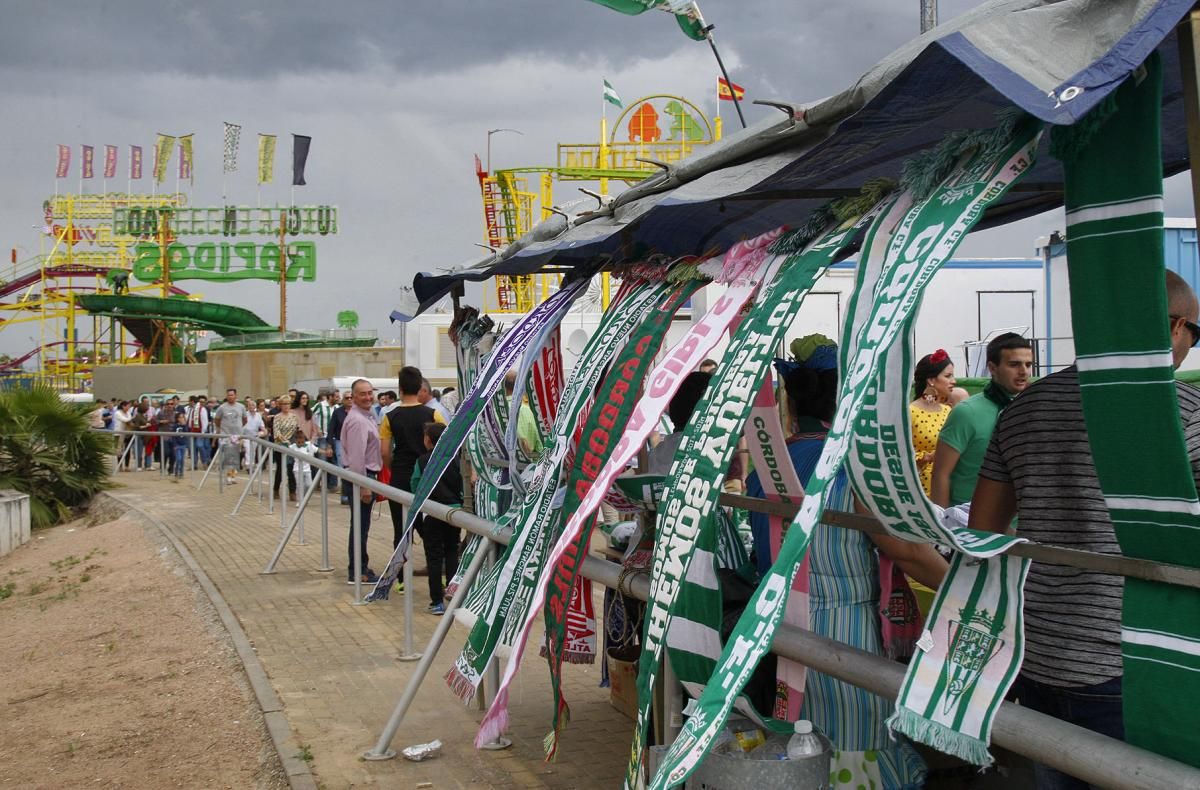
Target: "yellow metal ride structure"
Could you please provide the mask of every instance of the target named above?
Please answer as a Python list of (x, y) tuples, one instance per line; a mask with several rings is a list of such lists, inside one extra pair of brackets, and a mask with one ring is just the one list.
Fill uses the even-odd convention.
[[(485, 247), (496, 250), (507, 246), (555, 211), (553, 182), (596, 182), (599, 196), (608, 197), (609, 180), (633, 184), (661, 170), (661, 165), (677, 162), (701, 147), (721, 140), (721, 117), (710, 122), (696, 105), (681, 96), (654, 93), (630, 103), (612, 125), (610, 134), (607, 119), (601, 119), (599, 143), (560, 143), (557, 147), (557, 163), (553, 166), (505, 168), (489, 173), (476, 155), (475, 164), (483, 202)], [(527, 313), (557, 289), (559, 276), (552, 274), (496, 276), (494, 294), (485, 291), (484, 310), (497, 313)], [(608, 306), (608, 274), (602, 276), (601, 306)]]
[[(76, 296), (89, 293), (133, 293), (164, 288), (161, 283), (133, 286), (129, 275), (134, 258), (134, 246), (145, 238), (113, 233), (111, 222), (115, 208), (174, 209), (187, 204), (183, 194), (141, 195), (109, 193), (94, 195), (57, 195), (43, 202), (44, 225), (40, 252), (20, 260), (14, 247), (9, 270), (0, 271), (0, 330), (18, 331), (36, 326), (38, 332), (25, 335), (33, 347), (28, 353), (0, 363), (0, 382), (11, 384), (30, 381), (73, 392), (88, 387), (92, 366), (106, 362), (141, 363), (146, 355), (116, 320), (91, 315), (77, 306)], [(37, 363), (36, 371), (25, 372), (22, 365), (31, 360)]]

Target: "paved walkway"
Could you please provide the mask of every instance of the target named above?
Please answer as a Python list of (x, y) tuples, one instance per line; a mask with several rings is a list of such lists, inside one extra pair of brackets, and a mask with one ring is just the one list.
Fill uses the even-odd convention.
[[(364, 762), (359, 756), (374, 745), (417, 664), (396, 660), (404, 646), (403, 596), (367, 606), (355, 606), (342, 569), (350, 510), (330, 497), (330, 556), (335, 572), (321, 573), (320, 520), (316, 496), (306, 520), (308, 546), (291, 540), (273, 576), (260, 574), (280, 538), (280, 520), (250, 495), (236, 518), (229, 515), (245, 482), (219, 493), (213, 477), (202, 492), (195, 491), (200, 472), (189, 472), (185, 484), (172, 484), (156, 472), (118, 473), (113, 497), (159, 522), (187, 547), (238, 618), (282, 703), (296, 743), (307, 746), (318, 786), (331, 789), (355, 787), (508, 788), (595, 788), (620, 786), (633, 724), (608, 703), (608, 689), (599, 689), (600, 665), (564, 665), (564, 689), (573, 714), (554, 764), (542, 761), (542, 740), (550, 726), (551, 700), (546, 664), (532, 652), (513, 685), (510, 706), (510, 749), (496, 752), (476, 751), (471, 744), (482, 712), (461, 705), (440, 679), (465, 641), (466, 629), (455, 625), (393, 743), (395, 749), (439, 738), (444, 744), (441, 757), (418, 764), (399, 758), (383, 762)], [(424, 577), (415, 578), (414, 623), (416, 650), (423, 650), (440, 618), (424, 613), (427, 596)], [(377, 507), (368, 550), (377, 569), (390, 552), (392, 528), (386, 511)], [(423, 554), (418, 547), (416, 568), (423, 568)]]

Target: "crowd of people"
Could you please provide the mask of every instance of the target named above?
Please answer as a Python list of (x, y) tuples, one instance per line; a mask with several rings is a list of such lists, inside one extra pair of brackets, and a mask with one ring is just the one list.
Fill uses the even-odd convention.
[[(1034, 352), (1028, 339), (1007, 332), (986, 346), (988, 381), (980, 393), (970, 396), (958, 385), (951, 357), (941, 349), (925, 356), (916, 364), (909, 412), (915, 459), (925, 494), (942, 507), (968, 505), (971, 529), (1019, 533), (1039, 542), (1108, 554), (1121, 553), (1091, 458), (1075, 365), (1033, 381)], [(176, 480), (189, 463), (208, 464), (217, 452), (229, 483), (258, 462), (253, 436), (330, 460), (343, 469), (415, 491), (434, 449), (457, 408), (459, 394), (451, 388), (437, 392), (416, 367), (400, 370), (397, 390), (377, 393), (368, 379), (356, 379), (349, 391), (289, 392), (275, 399), (241, 399), (232, 388), (219, 403), (205, 398), (100, 402), (91, 415), (93, 426), (123, 434), (124, 464), (150, 468), (158, 455)], [(1025, 587), (1025, 661), (1013, 693), (1023, 705), (1116, 738), (1122, 738), (1121, 576), (1084, 569), (1034, 563)], [(908, 588), (936, 590), (948, 570), (947, 560), (933, 546), (821, 524), (809, 550), (809, 613), (812, 630), (873, 653), (903, 659), (905, 646), (890, 615)], [(884, 723), (892, 707), (874, 695), (824, 675), (809, 671), (803, 712), (845, 753), (871, 754), (889, 788), (915, 787), (926, 770), (919, 756), (904, 739), (892, 739)], [(812, 335), (798, 342), (795, 358), (777, 365), (785, 397), (789, 455), (802, 485), (810, 483), (838, 405), (837, 347), (830, 339)], [(426, 553), (430, 614), (444, 614), (445, 587), (457, 572), (461, 531), (426, 514), (415, 523)], [(667, 410), (674, 429), (649, 451), (650, 472), (667, 473), (688, 420), (711, 381), (717, 362), (709, 360), (686, 379)], [(1176, 369), (1200, 339), (1200, 302), (1182, 278), (1168, 272), (1166, 285), (1173, 361)], [(377, 583), (367, 549), (376, 495), (362, 488), (355, 503), (349, 481), (341, 480), (341, 503), (358, 508), (362, 526), (356, 543), (352, 527), (347, 534), (347, 582)], [(1180, 410), (1192, 456), (1200, 456), (1200, 391), (1179, 383)], [(285, 477), (290, 499), (313, 480), (310, 467), (276, 451), (274, 486), (277, 494)], [(752, 563), (761, 572), (770, 566), (775, 551), (765, 515), (753, 513), (750, 520)], [(531, 460), (543, 449), (533, 413), (525, 402), (518, 408), (518, 447)], [(430, 498), (451, 506), (464, 501), (460, 464), (452, 462)], [(754, 498), (764, 493), (756, 471), (747, 476), (740, 452), (728, 477)], [(830, 508), (857, 510), (844, 470), (832, 486)], [(1070, 778), (1039, 765), (1039, 787), (1075, 787)], [(403, 534), (406, 507), (389, 500), (394, 549)], [(510, 374), (504, 388), (511, 396), (515, 381)], [(133, 437), (131, 432), (147, 430), (158, 435)]]
[[(347, 393), (331, 387), (318, 392), (315, 399), (308, 392), (292, 389), (274, 398), (243, 398), (231, 387), (221, 401), (200, 394), (187, 397), (142, 395), (138, 400), (97, 401), (88, 418), (92, 428), (112, 431), (118, 438), (119, 471), (156, 469), (162, 463), (171, 482), (179, 483), (187, 470), (217, 464), (226, 484), (234, 485), (260, 465), (262, 445), (249, 439), (256, 438), (375, 477), (406, 490), (415, 490), (434, 445), (457, 408), (460, 397), (455, 388), (435, 389), (416, 367), (405, 367), (398, 376), (399, 394), (392, 390), (377, 393), (367, 380), (359, 378)], [(425, 546), (429, 572), (430, 613), (444, 614), (444, 589), (457, 571), (460, 531), (423, 514), (415, 524)], [(272, 450), (274, 496), (280, 497), (286, 480), (287, 499), (293, 503), (320, 478), (312, 465), (282, 450)], [(371, 584), (378, 581), (365, 553), (375, 495), (363, 490), (359, 504), (362, 508), (362, 581)], [(431, 498), (446, 505), (462, 503), (462, 479), (456, 464), (439, 482)], [(405, 508), (389, 501), (395, 547), (403, 533)], [(326, 483), (339, 492), (341, 505), (351, 506), (352, 485), (331, 475)], [(349, 536), (348, 582), (354, 583), (354, 546)], [(370, 450), (364, 445), (367, 433), (375, 438)]]

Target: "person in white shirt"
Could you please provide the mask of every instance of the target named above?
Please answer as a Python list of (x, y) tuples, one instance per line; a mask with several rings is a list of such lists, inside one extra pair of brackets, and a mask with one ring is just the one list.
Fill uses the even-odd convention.
[[(267, 434), (262, 414), (258, 409), (256, 402), (251, 398), (246, 398), (245, 402), (246, 414), (246, 420), (242, 430), (242, 435), (246, 437), (265, 438)], [(248, 470), (252, 470), (257, 464), (260, 454), (260, 447), (256, 443), (248, 441), (244, 443), (244, 458)]]
[[(312, 468), (308, 461), (296, 460), (299, 494), (301, 498), (312, 484), (313, 480)], [(299, 451), (310, 457), (316, 456), (319, 451), (318, 447), (306, 437), (303, 431), (297, 430), (293, 435), (293, 439), (290, 445), (291, 449)]]
[[(118, 459), (123, 454), (132, 438), (129, 434), (131, 421), (133, 416), (130, 401), (121, 401), (113, 414), (114, 431), (119, 438)], [(128, 472), (130, 460), (126, 454), (123, 468)]]

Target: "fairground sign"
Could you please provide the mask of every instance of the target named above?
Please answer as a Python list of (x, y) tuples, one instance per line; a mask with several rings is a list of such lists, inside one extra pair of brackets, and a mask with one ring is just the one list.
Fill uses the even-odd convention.
[(186, 196), (182, 194), (161, 194), (157, 195), (114, 193), (105, 193), (97, 195), (57, 195), (44, 201), (43, 208), (46, 224), (52, 224), (55, 219), (66, 219), (69, 212), (74, 220), (89, 219), (109, 219), (118, 208), (178, 207), (186, 204)]
[(175, 236), (204, 235), (218, 235), (228, 237), (252, 235), (279, 236), (282, 216), (285, 221), (287, 235), (328, 235), (338, 233), (337, 207), (322, 205), (318, 206), (265, 207), (259, 208), (244, 206), (202, 207), (113, 207), (113, 233), (151, 238), (159, 234), (163, 217), (167, 220), (168, 232)]
[[(257, 244), (252, 242), (210, 243), (193, 245), (169, 244), (167, 250), (171, 280), (193, 279), (225, 282), (250, 279), (279, 280), (280, 249), (278, 244)], [(316, 248), (314, 242), (295, 242), (287, 245), (286, 280), (312, 282), (316, 275)], [(162, 251), (158, 244), (144, 243), (137, 245), (132, 272), (134, 277), (143, 282), (152, 282), (160, 280)]]

